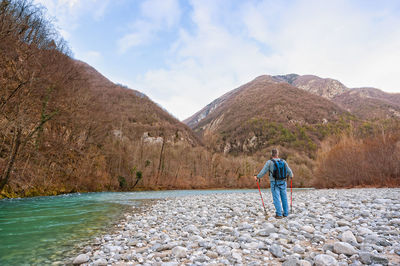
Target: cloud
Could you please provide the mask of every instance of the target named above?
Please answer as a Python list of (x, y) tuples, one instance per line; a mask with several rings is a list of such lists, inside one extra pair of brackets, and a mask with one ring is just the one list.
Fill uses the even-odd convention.
[(392, 89), (400, 91), (396, 64), (400, 61), (400, 14), (390, 1), (379, 7), (359, 7), (366, 2), (360, 1), (351, 2), (342, 0), (334, 1), (299, 0), (297, 1), (258, 1), (246, 2), (216, 1), (192, 1), (190, 19), (194, 27), (181, 27), (178, 38), (170, 48), (168, 64), (164, 67), (147, 71), (144, 75), (139, 75), (131, 84), (142, 89), (151, 97), (181, 119), (188, 117), (222, 94), (239, 86), (262, 74), (283, 74), (287, 73), (314, 74), (338, 79), (350, 87), (373, 86), (388, 90)]
[[(90, 15), (94, 20), (98, 20), (102, 18), (106, 12), (107, 8), (111, 2), (110, 0), (34, 0), (35, 3), (43, 5), (47, 9), (49, 16), (56, 18), (55, 24), (60, 28), (60, 32), (63, 37), (67, 40), (69, 40), (72, 34), (70, 33), (74, 30), (79, 26), (79, 21), (81, 17)], [(97, 8), (92, 8), (95, 6)]]
[(146, 44), (153, 40), (156, 36), (158, 32), (167, 30), (174, 26), (179, 22), (181, 14), (181, 9), (178, 0), (146, 0), (141, 4), (140, 13), (140, 18), (131, 23), (128, 33), (125, 33), (117, 42), (118, 50), (120, 53), (124, 53), (133, 47)]
[[(115, 7), (133, 7), (135, 19), (124, 25), (121, 35), (121, 25), (115, 25), (116, 31), (120, 33), (120, 38), (112, 41), (119, 53), (142, 68), (133, 67), (131, 72), (118, 70), (129, 68), (133, 65), (110, 65), (114, 77), (108, 77), (117, 82), (122, 82), (145, 93), (180, 119), (185, 119), (219, 96), (263, 74), (284, 74), (288, 73), (311, 74), (338, 79), (349, 87), (372, 86), (389, 91), (400, 91), (400, 85), (398, 79), (398, 63), (400, 59), (400, 1), (348, 0), (325, 1), (309, 0), (286, 0), (282, 1), (260, 0), (239, 1), (223, 0), (180, 1), (176, 0), (145, 0), (143, 1), (127, 1)], [(79, 24), (80, 18), (88, 16), (93, 19), (102, 19), (110, 1), (92, 0), (35, 0), (45, 4), (61, 22), (63, 36), (71, 36), (74, 28)], [(99, 55), (86, 51), (80, 52), (80, 57), (89, 62), (103, 62), (102, 55), (109, 54), (109, 51), (98, 50)]]
[(101, 53), (97, 51), (91, 50), (83, 52), (76, 51), (73, 51), (77, 58), (93, 66), (96, 65), (100, 65), (101, 62), (102, 64), (103, 58), (103, 57)]
[[(400, 17), (398, 12), (391, 2), (383, 2), (382, 7), (360, 7), (364, 2), (360, 1), (335, 1), (325, 2), (309, 0), (296, 1), (294, 5), (286, 6), (285, 12), (277, 18), (278, 23), (274, 26), (273, 33), (265, 40), (265, 44), (271, 46), (285, 63), (284, 72), (298, 72), (302, 74), (310, 73), (328, 77), (337, 78), (350, 87), (363, 86), (376, 86), (385, 89), (400, 89), (398, 82), (394, 79), (395, 73), (394, 63), (400, 59), (399, 49), (400, 35)], [(263, 9), (255, 9), (253, 16), (258, 16), (263, 13)], [(267, 15), (265, 24), (271, 23)], [(382, 71), (391, 74), (387, 75), (380, 75)]]
[(223, 4), (212, 1), (208, 2), (202, 1), (192, 3), (193, 7), (191, 18), (195, 28), (194, 33), (187, 29), (181, 29), (179, 37), (171, 48), (169, 59), (173, 58), (166, 67), (149, 71), (144, 75), (137, 77), (133, 86), (143, 88), (148, 95), (161, 104), (179, 118), (184, 119), (200, 109), (206, 104), (230, 90), (262, 74), (274, 72), (279, 62), (279, 57), (273, 54), (269, 55), (264, 54), (256, 43), (244, 38), (240, 29), (231, 31), (232, 25), (226, 26), (223, 22), (224, 18), (230, 14), (232, 10), (226, 10), (225, 14), (220, 13)]

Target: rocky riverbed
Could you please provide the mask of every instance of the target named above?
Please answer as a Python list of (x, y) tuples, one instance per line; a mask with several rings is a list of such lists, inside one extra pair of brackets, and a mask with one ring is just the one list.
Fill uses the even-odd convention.
[(293, 213), (283, 219), (275, 219), (271, 196), (269, 192), (263, 194), (270, 217), (265, 217), (258, 192), (205, 195), (175, 198), (158, 201), (144, 212), (127, 214), (114, 233), (97, 239), (74, 259), (74, 264), (95, 265), (211, 265), (304, 265), (400, 265), (400, 189), (351, 189), (347, 190), (307, 190), (293, 192)]

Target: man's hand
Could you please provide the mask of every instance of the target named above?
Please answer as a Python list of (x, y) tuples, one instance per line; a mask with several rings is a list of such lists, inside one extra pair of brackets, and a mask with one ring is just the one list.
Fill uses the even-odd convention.
[(254, 180), (257, 181), (258, 181), (258, 179), (257, 175), (254, 175)]

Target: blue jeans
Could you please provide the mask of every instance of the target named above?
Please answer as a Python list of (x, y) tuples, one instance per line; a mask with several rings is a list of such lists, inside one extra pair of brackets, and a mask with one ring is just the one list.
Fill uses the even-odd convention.
[(286, 180), (278, 180), (274, 181), (270, 181), (271, 186), (271, 190), (273, 198), (273, 202), (276, 210), (276, 215), (278, 216), (282, 216), (282, 206), (283, 208), (283, 214), (284, 216), (288, 216), (289, 212), (289, 210), (287, 198), (287, 185)]

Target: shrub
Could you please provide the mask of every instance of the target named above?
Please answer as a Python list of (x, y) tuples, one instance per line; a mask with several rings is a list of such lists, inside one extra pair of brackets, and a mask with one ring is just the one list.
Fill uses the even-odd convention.
[(345, 135), (336, 141), (331, 139), (324, 142), (321, 149), (318, 154), (317, 158), (314, 185), (320, 188), (367, 186), (400, 186), (400, 132), (393, 132), (388, 134), (383, 133), (366, 139), (357, 139), (351, 135)]

